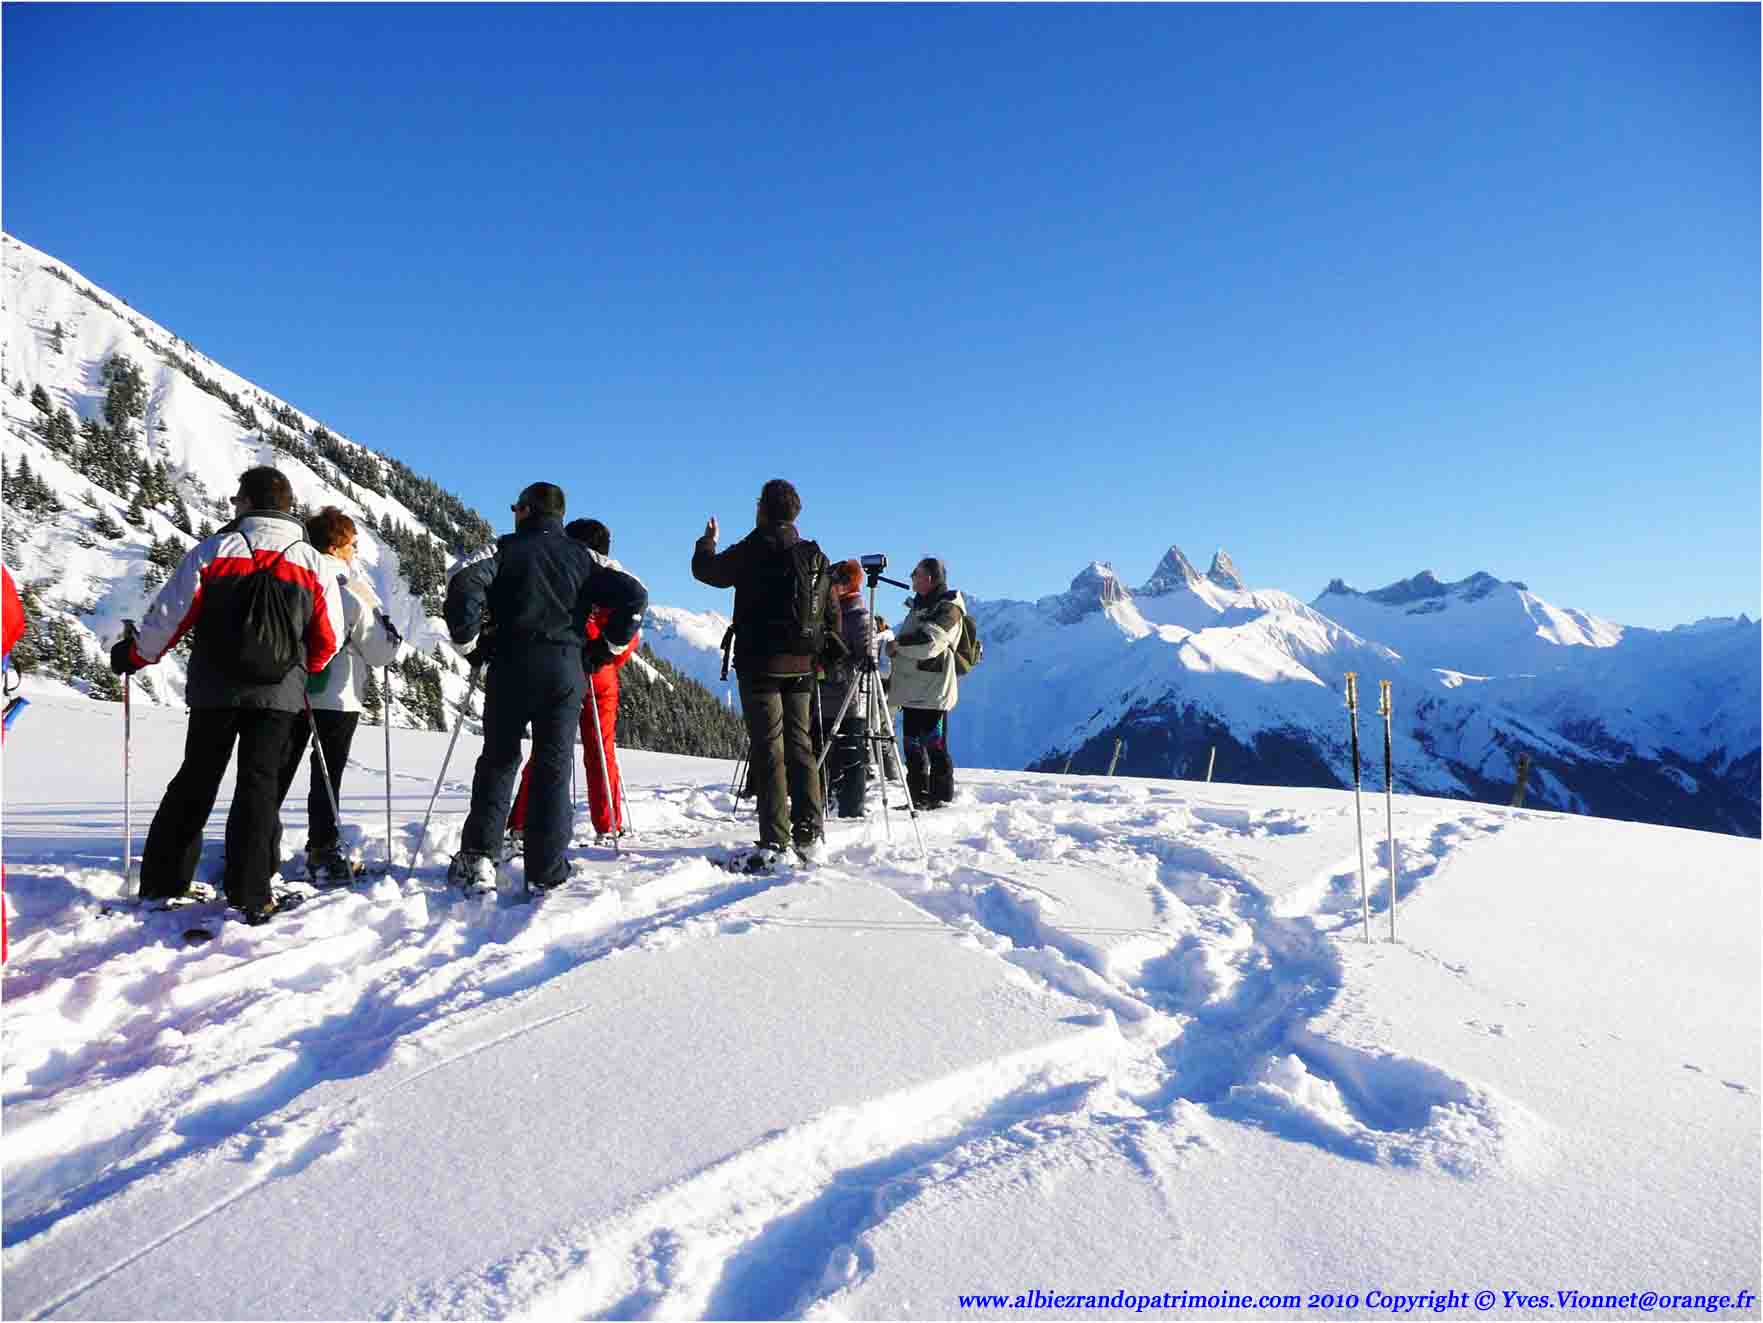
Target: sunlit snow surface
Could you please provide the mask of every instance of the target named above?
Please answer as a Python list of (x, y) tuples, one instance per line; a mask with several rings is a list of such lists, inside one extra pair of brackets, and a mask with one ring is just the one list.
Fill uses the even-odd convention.
[[(523, 905), (516, 864), (498, 900), (467, 903), (444, 889), (478, 743), (468, 733), (448, 770), (430, 841), (411, 867), (416, 831), (447, 742), (443, 735), (394, 731), (392, 878), (325, 895), (257, 930), (214, 912), (105, 913), (121, 889), (121, 710), (45, 689), (6, 743), (5, 854), (14, 951), (4, 974), (4, 1311), (7, 1318), (698, 1317), (1002, 1317), (1034, 1312), (961, 1308), (964, 1292), (1345, 1292), (1503, 1289), (1731, 1293), (1759, 1290), (1759, 844), (1750, 840), (1400, 796), (1394, 812), (1404, 886), (1393, 945), (1384, 895), (1382, 798), (1368, 797), (1372, 944), (1363, 939), (1351, 794), (1145, 780), (964, 772), (956, 805), (920, 819), (927, 861), (905, 816), (832, 824), (829, 859), (817, 869), (749, 879), (713, 867), (713, 850), (754, 835), (727, 795), (729, 764), (626, 753), (635, 836), (622, 852), (576, 847), (570, 887)], [(345, 780), (347, 836), (369, 861), (386, 857), (382, 731), (363, 727)], [(139, 709), (133, 737), (135, 848), (182, 747), (181, 712)], [(287, 805), (289, 850), (302, 841), (303, 785)], [(214, 877), (226, 787), (201, 868)], [(216, 939), (186, 947), (180, 933), (200, 921)]]

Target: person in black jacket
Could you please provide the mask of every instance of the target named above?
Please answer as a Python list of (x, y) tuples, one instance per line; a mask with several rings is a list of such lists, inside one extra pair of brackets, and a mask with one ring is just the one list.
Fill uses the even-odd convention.
[[(802, 504), (794, 486), (782, 478), (766, 482), (758, 498), (754, 531), (725, 551), (717, 552), (718, 523), (713, 515), (695, 546), (691, 570), (695, 579), (714, 587), (734, 587), (734, 661), (749, 739), (751, 771), (758, 804), (760, 841), (747, 866), (757, 870), (778, 861), (791, 844), (805, 861), (817, 858), (823, 833), (823, 806), (811, 718), (817, 657), (824, 646), (839, 647), (839, 611), (831, 590), (830, 564), (816, 543), (802, 540), (795, 524)], [(809, 604), (806, 619), (796, 597), (805, 590)]]
[[(515, 532), (499, 539), (495, 552), (462, 568), (449, 582), (444, 612), (452, 641), (463, 649), (475, 643), (474, 660), (486, 663), (483, 753), (477, 762), (461, 850), (449, 867), (449, 881), (470, 892), (494, 887), (495, 864), (520, 766), (522, 734), (530, 721), (533, 735), (532, 770), (524, 844), (525, 873), (529, 887), (545, 890), (568, 879), (566, 852), (572, 830), (568, 783), (576, 728), (590, 672), (609, 662), (633, 637), (649, 599), (642, 583), (564, 532), (565, 494), (554, 484), (536, 482), (523, 490), (511, 509), (517, 519)], [(586, 619), (599, 606), (609, 613), (598, 639), (583, 647)]]

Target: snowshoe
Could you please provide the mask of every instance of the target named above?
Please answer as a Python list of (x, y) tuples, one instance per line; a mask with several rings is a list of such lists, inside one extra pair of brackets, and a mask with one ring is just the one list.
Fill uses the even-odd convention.
[(327, 849), (309, 850), (305, 855), (307, 881), (318, 887), (345, 885), (354, 882), (361, 872), (339, 847), (334, 846)]
[(730, 872), (746, 874), (770, 874), (789, 862), (791, 856), (788, 849), (760, 843), (752, 846), (738, 847), (725, 853), (711, 855), (711, 863)]
[(453, 857), (449, 865), (447, 879), (449, 884), (460, 888), (463, 895), (471, 896), (494, 892), (496, 888), (496, 863), (489, 854), (471, 851), (462, 851)]

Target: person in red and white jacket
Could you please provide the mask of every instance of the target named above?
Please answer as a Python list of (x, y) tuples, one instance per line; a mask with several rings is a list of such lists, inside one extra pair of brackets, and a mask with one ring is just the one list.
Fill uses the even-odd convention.
[[(620, 774), (616, 758), (615, 735), (620, 684), (617, 674), (640, 646), (640, 629), (610, 660), (588, 671), (590, 681), (581, 712), (580, 731), (590, 811), (599, 844), (624, 831)], [(598, 519), (572, 520), (564, 532), (617, 566), (609, 557), (610, 532)], [(523, 834), (531, 769), (530, 757), (507, 823), (510, 835)], [(607, 608), (598, 608), (590, 614), (584, 633), (588, 642), (598, 639), (611, 613)], [(595, 749), (596, 716), (600, 741), (600, 753)], [(604, 754), (606, 778), (601, 777), (600, 754)], [(588, 667), (588, 650), (584, 649), (584, 667)]]
[[(185, 697), (190, 713), (183, 763), (168, 787), (151, 824), (141, 859), (140, 895), (145, 899), (178, 897), (189, 893), (201, 850), (202, 834), (236, 744), (238, 755), (235, 792), (226, 827), (225, 894), (251, 924), (264, 922), (277, 910), (270, 883), (279, 865), (279, 773), (296, 721), (304, 721), (306, 677), (323, 669), (337, 652), (346, 628), (338, 585), (292, 512), (292, 488), (280, 470), (261, 466), (242, 474), (233, 503), (237, 518), (190, 550), (148, 609), (137, 636), (121, 640), (111, 651), (111, 669), (125, 676), (157, 661), (189, 631), (195, 630)], [(240, 679), (230, 668), (226, 640), (203, 624), (245, 584), (244, 576), (268, 565), (296, 620), (303, 622), (304, 667), (296, 664), (278, 681), (261, 685)]]

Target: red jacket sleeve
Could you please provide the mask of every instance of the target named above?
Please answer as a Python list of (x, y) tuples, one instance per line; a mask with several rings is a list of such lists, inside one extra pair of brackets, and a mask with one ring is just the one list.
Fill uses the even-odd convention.
[(10, 654), (14, 645), (26, 630), (26, 617), (12, 577), (4, 567), (0, 567), (0, 578), (4, 578), (0, 593), (3, 597), (3, 604), (0, 608), (0, 653)]

